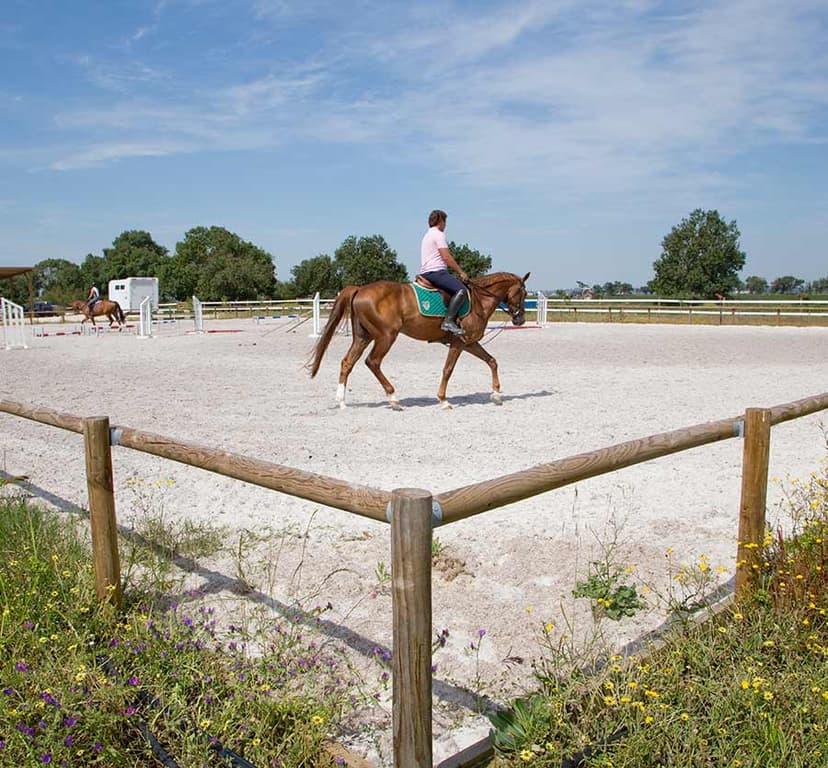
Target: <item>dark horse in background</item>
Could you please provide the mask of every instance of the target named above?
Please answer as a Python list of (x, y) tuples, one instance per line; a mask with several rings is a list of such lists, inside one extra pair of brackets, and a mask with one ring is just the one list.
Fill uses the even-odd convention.
[(125, 324), (126, 320), (124, 313), (118, 302), (105, 299), (99, 299), (93, 306), (91, 312), (86, 301), (74, 301), (70, 303), (69, 307), (85, 316), (82, 323), (85, 323), (87, 319), (91, 319), (93, 324), (96, 325), (94, 317), (105, 316), (109, 319), (110, 326), (117, 321), (119, 327)]
[(472, 310), (460, 322), (465, 334), (458, 337), (440, 328), (442, 317), (421, 315), (412, 285), (405, 283), (379, 281), (361, 286), (347, 286), (338, 295), (324, 330), (314, 348), (310, 369), (311, 378), (317, 374), (323, 357), (343, 317), (350, 315), (352, 327), (352, 343), (341, 363), (336, 400), (341, 408), (345, 408), (345, 395), (348, 376), (368, 345), (373, 341), (373, 346), (365, 362), (385, 390), (392, 408), (401, 409), (393, 386), (381, 371), (381, 363), (400, 333), (418, 340), (445, 343), (449, 347), (437, 396), (443, 409), (451, 408), (446, 399), (447, 385), (460, 354), (465, 351), (482, 360), (490, 367), (492, 375), (492, 400), (497, 404), (502, 404), (496, 360), (480, 344), (490, 317), (502, 303), (516, 326), (523, 325), (527, 274), (523, 278), (511, 273), (499, 272), (473, 279), (468, 284)]

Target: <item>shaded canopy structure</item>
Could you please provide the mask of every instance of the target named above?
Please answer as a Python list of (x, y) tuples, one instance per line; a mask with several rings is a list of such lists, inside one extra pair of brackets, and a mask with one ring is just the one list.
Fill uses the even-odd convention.
[(0, 279), (5, 279), (32, 272), (34, 268), (32, 267), (0, 267)]
[(9, 279), (24, 274), (28, 274), (29, 301), (30, 315), (32, 318), (34, 315), (34, 292), (32, 276), (33, 267), (0, 267), (0, 280)]

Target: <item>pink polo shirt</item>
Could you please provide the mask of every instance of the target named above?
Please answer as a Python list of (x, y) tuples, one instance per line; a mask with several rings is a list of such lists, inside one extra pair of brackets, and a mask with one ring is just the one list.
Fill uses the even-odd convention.
[(421, 247), (421, 268), (420, 273), (426, 273), (434, 271), (447, 269), (448, 267), (439, 252), (439, 248), (448, 248), (448, 244), (446, 238), (445, 233), (435, 226), (428, 229), (422, 240)]

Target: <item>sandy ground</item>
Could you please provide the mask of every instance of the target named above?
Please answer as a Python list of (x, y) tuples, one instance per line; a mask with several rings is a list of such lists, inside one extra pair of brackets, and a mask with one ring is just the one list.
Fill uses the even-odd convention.
[[(50, 335), (34, 340), (29, 350), (0, 351), (0, 397), (82, 416), (109, 415), (111, 422), (380, 488), (423, 487), (435, 493), (615, 443), (743, 413), (746, 407), (776, 405), (824, 392), (828, 381), (828, 329), (586, 324), (565, 324), (492, 333), (484, 343), (499, 362), (505, 402), (501, 408), (489, 403), (489, 370), (475, 358), (462, 357), (448, 389), (453, 411), (440, 411), (435, 399), (445, 348), (400, 338), (383, 365), (397, 389), (404, 411), (391, 411), (377, 382), (362, 364), (350, 378), (347, 410), (333, 407), (339, 361), (350, 340), (336, 336), (318, 377), (311, 381), (303, 367), (312, 347), (309, 322), (291, 331), (288, 320), (207, 322), (208, 329), (238, 333), (186, 334), (186, 324), (163, 326), (151, 340), (114, 332), (95, 337)], [(617, 542), (614, 561), (634, 567), (631, 579), (663, 591), (669, 582), (665, 549), (672, 548), (678, 563), (694, 563), (705, 554), (723, 582), (733, 577), (743, 445), (736, 439), (660, 459), (556, 491), (434, 531), (442, 549), (434, 580), (433, 630), (449, 629), (449, 643), (435, 655), (435, 760), (446, 756), (487, 733), (487, 722), (473, 713), (478, 692), (502, 701), (531, 684), (540, 631), (549, 622), (562, 632), (564, 610), (579, 637), (594, 632), (587, 603), (571, 599), (574, 584), (611, 541)], [(126, 525), (151, 508), (180, 520), (187, 518), (229, 526), (228, 549), (237, 546), (239, 532), (256, 532), (268, 540), (250, 549), (249, 578), (255, 588), (248, 598), (275, 610), (298, 601), (306, 608), (332, 603), (322, 630), (365, 659), (391, 644), (390, 545), (387, 525), (119, 447), (113, 453), (119, 523)], [(87, 506), (82, 437), (0, 413), (0, 470), (31, 476), (30, 490), (65, 509)], [(774, 427), (770, 474), (776, 478), (808, 476), (825, 456), (824, 413)], [(204, 564), (194, 577), (217, 596), (231, 591), (238, 571), (231, 555)], [(631, 620), (606, 627), (610, 641), (619, 647), (662, 622), (664, 611), (655, 607)], [(387, 730), (369, 750), (378, 763), (390, 759)], [(775, 521), (784, 490), (778, 481), (769, 488), (770, 519)], [(388, 726), (390, 689), (372, 717), (374, 727)], [(377, 681), (383, 669), (371, 661), (365, 671)]]

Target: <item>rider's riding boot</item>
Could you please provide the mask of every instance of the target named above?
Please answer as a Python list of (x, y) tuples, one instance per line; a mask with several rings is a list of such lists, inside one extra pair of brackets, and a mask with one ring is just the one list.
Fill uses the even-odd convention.
[(457, 316), (466, 300), (467, 294), (467, 290), (459, 290), (452, 298), (448, 305), (446, 316), (441, 324), (441, 329), (457, 335), (465, 335), (465, 331), (457, 324)]

